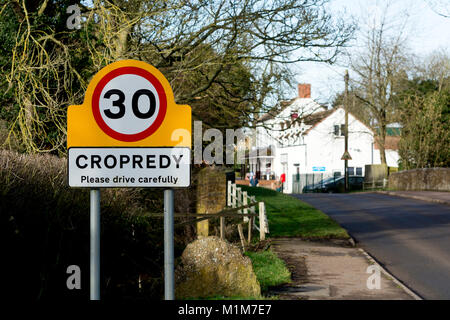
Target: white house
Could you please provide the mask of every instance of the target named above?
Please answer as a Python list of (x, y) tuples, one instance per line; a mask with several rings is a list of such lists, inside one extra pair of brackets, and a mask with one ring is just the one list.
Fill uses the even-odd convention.
[[(286, 174), (285, 193), (299, 192), (302, 186), (294, 184), (300, 175), (309, 174), (317, 179), (327, 177), (344, 175), (344, 162), (341, 158), (344, 152), (344, 135), (345, 111), (342, 106), (328, 110), (310, 98), (310, 84), (298, 84), (299, 93), (297, 98), (283, 103), (259, 118), (261, 125), (256, 131), (256, 148), (258, 152), (249, 157), (250, 171), (260, 173), (262, 179), (279, 179), (282, 173)], [(349, 175), (364, 175), (365, 164), (375, 164), (380, 163), (380, 157), (374, 141), (374, 132), (349, 112), (348, 120), (349, 128), (349, 152), (352, 158), (348, 163)], [(390, 150), (387, 154), (388, 166), (397, 166), (398, 155), (395, 150)]]

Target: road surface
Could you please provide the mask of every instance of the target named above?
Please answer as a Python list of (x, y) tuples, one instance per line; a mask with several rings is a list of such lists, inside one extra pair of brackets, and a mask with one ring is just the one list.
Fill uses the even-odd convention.
[(327, 214), (345, 228), (359, 244), (363, 248), (373, 256), (390, 272), (397, 278), (418, 294), (425, 299), (450, 299), (450, 205), (440, 204), (382, 194), (370, 193), (353, 193), (351, 194), (299, 194), (294, 196), (306, 202)]

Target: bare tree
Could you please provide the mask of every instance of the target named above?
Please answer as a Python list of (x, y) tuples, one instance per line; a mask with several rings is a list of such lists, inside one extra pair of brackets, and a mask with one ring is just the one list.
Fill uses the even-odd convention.
[[(15, 101), (19, 109), (16, 120), (12, 122), (11, 133), (18, 134), (29, 152), (57, 150), (64, 152), (65, 132), (65, 106), (80, 103), (90, 76), (107, 64), (116, 60), (129, 58), (147, 61), (162, 71), (172, 84), (177, 102), (193, 104), (194, 116), (201, 117), (206, 110), (217, 110), (207, 106), (212, 103), (229, 119), (241, 118), (250, 120), (266, 106), (265, 102), (287, 78), (276, 73), (288, 74), (288, 64), (304, 61), (320, 61), (332, 63), (353, 33), (353, 25), (329, 15), (324, 5), (328, 0), (242, 0), (181, 0), (108, 0), (76, 1), (82, 7), (83, 25), (82, 30), (72, 31), (61, 29), (61, 24), (49, 25), (56, 18), (49, 16), (47, 24), (43, 22), (49, 13), (62, 20), (65, 8), (58, 8), (55, 0), (42, 0), (29, 4), (25, 1), (8, 0), (0, 12), (4, 14), (8, 9), (12, 9), (19, 24), (8, 74), (9, 89), (14, 93)], [(248, 75), (250, 85), (243, 91), (243, 81), (238, 81), (239, 70)], [(48, 127), (56, 130), (58, 134), (49, 134)]]
[(351, 83), (352, 91), (355, 95), (362, 103), (362, 107), (368, 108), (370, 119), (371, 117), (370, 125), (377, 134), (375, 138), (380, 150), (381, 163), (386, 164), (385, 142), (386, 136), (386, 125), (395, 119), (396, 107), (394, 96), (397, 88), (407, 76), (406, 72), (408, 63), (408, 58), (404, 48), (405, 36), (405, 32), (404, 25), (396, 25), (397, 29), (395, 33), (389, 32), (391, 27), (388, 23), (388, 14), (389, 6), (386, 6), (383, 13), (375, 23), (370, 26), (365, 36), (365, 44), (360, 52), (351, 58), (351, 67), (355, 76), (351, 78)]
[(446, 0), (425, 0), (425, 1), (431, 9), (432, 10), (439, 15), (448, 18), (450, 18), (450, 3)]

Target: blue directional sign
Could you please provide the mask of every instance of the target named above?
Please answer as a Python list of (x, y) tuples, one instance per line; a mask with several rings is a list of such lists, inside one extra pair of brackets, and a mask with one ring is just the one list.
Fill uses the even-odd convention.
[(313, 171), (317, 171), (322, 172), (326, 171), (326, 167), (319, 167), (316, 166), (312, 167)]

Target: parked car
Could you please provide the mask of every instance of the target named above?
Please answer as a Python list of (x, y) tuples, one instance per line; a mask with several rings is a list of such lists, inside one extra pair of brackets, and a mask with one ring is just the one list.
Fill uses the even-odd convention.
[(320, 181), (316, 183), (307, 185), (304, 187), (303, 188), (303, 193), (320, 192), (322, 192), (322, 186), (334, 181), (335, 179), (339, 179), (338, 178), (330, 177), (332, 178), (327, 178)]
[[(308, 185), (303, 188), (303, 193), (314, 192), (330, 192), (328, 193), (337, 192), (344, 192), (345, 188), (345, 176), (335, 178), (333, 177), (325, 179), (313, 185)], [(362, 190), (363, 188), (364, 177), (360, 176), (349, 176), (349, 191)]]

